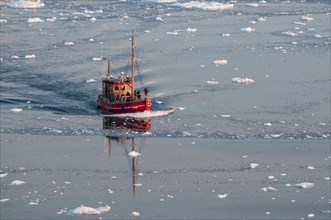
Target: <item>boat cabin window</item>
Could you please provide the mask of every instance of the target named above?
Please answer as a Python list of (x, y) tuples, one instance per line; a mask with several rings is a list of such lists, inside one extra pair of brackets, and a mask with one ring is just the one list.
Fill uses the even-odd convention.
[(122, 86), (121, 89), (124, 90), (125, 90), (125, 86)]
[(117, 86), (116, 85), (114, 89), (117, 91), (119, 90), (119, 87)]

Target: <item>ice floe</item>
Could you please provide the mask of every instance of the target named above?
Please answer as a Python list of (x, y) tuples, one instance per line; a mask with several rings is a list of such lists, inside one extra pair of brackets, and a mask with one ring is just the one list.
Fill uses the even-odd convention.
[(223, 33), (222, 36), (225, 37), (230, 37), (232, 35), (229, 33)]
[(235, 83), (239, 84), (243, 84), (247, 85), (252, 84), (255, 82), (253, 79), (248, 78), (244, 78), (234, 77), (236, 78), (232, 78), (232, 82)]
[(102, 61), (103, 58), (101, 57), (94, 57), (93, 56), (92, 61)]
[(30, 18), (26, 21), (29, 23), (40, 23), (45, 21), (38, 17), (34, 18)]
[(172, 5), (175, 6), (176, 6), (189, 9), (196, 8), (206, 10), (220, 10), (233, 9), (234, 5), (235, 4), (225, 4), (217, 2), (213, 2), (201, 1), (203, 2), (197, 1), (189, 1), (191, 2), (181, 3), (176, 3)]
[(305, 189), (314, 187), (314, 184), (309, 182), (301, 182), (303, 183), (294, 184), (295, 187), (301, 188)]
[(165, 33), (168, 35), (178, 35), (178, 32), (174, 31), (170, 32)]
[(287, 32), (282, 32), (283, 35), (292, 36), (293, 37), (298, 35), (298, 33), (291, 31), (285, 31)]
[(30, 55), (26, 55), (25, 58), (26, 59), (35, 59), (36, 57), (36, 55), (34, 54), (28, 54)]
[(44, 7), (45, 5), (42, 1), (38, 0), (34, 1), (24, 0), (11, 0), (6, 4), (8, 7), (17, 8), (32, 9)]
[(75, 45), (74, 44), (74, 42), (65, 42), (64, 45), (69, 46)]
[(218, 193), (217, 198), (222, 199), (226, 198), (228, 195), (229, 194), (219, 194)]
[(19, 180), (15, 180), (11, 182), (10, 185), (21, 185), (27, 183), (25, 181)]
[(96, 82), (98, 80), (92, 79), (88, 79), (90, 80), (86, 80), (86, 83)]
[(247, 169), (254, 169), (260, 165), (256, 163), (251, 163), (248, 165), (244, 167)]
[(10, 111), (18, 113), (24, 111), (22, 109), (18, 108), (14, 108), (10, 110)]
[(211, 81), (206, 81), (207, 84), (214, 85), (219, 84), (219, 82), (218, 81), (210, 80)]
[(270, 192), (277, 191), (279, 190), (273, 187), (263, 187), (261, 190), (265, 192)]
[(315, 217), (315, 215), (311, 213), (312, 214), (308, 214), (307, 217), (311, 218)]
[(131, 214), (131, 216), (137, 217), (140, 216), (140, 213), (136, 211), (133, 211)]
[(3, 24), (7, 23), (8, 21), (5, 19), (0, 19), (0, 23)]
[(137, 157), (141, 155), (140, 153), (135, 151), (132, 151), (128, 153), (128, 156), (133, 157)]
[(0, 202), (2, 203), (4, 203), (10, 200), (7, 198), (5, 199), (1, 199)]
[(307, 16), (302, 16), (299, 18), (303, 21), (310, 21), (314, 20), (313, 17)]
[(255, 30), (255, 29), (250, 27), (247, 27), (239, 29), (244, 32), (248, 32), (248, 33), (256, 31)]
[(250, 7), (259, 7), (259, 4), (255, 3), (247, 3), (246, 5)]
[(107, 205), (107, 206), (95, 208), (93, 208), (85, 206), (81, 206), (74, 209), (69, 212), (70, 214), (79, 215), (99, 215), (106, 212), (110, 211), (111, 207)]
[(215, 60), (214, 59), (213, 64), (218, 65), (225, 65), (229, 62), (227, 60), (223, 59), (221, 60)]
[(0, 176), (0, 178), (6, 177), (8, 174), (9, 173), (1, 173)]
[(195, 28), (188, 28), (187, 27), (186, 32), (192, 32), (190, 33), (195, 32), (198, 30)]

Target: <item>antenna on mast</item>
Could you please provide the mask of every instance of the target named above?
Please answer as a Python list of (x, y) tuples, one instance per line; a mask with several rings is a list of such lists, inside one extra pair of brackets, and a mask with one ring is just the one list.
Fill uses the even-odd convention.
[(134, 99), (135, 99), (134, 92), (134, 59), (135, 61), (134, 56), (134, 31), (132, 31), (132, 36), (131, 38), (132, 42), (132, 46), (131, 50), (132, 48), (131, 57), (132, 70), (132, 74), (131, 78), (132, 82), (131, 94), (133, 98)]

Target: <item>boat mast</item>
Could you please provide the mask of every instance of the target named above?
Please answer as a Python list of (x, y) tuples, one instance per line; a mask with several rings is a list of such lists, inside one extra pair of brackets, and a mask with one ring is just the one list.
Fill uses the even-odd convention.
[(134, 95), (134, 59), (135, 61), (134, 56), (134, 31), (132, 31), (132, 48), (131, 48), (132, 50), (131, 55), (132, 71), (132, 77), (131, 75), (132, 80), (131, 95), (134, 99), (135, 98)]

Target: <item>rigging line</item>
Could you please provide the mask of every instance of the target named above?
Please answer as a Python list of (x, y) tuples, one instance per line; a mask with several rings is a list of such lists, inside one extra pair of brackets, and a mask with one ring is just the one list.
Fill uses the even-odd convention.
[(140, 70), (137, 60), (139, 59), (136, 60), (136, 64), (138, 75), (137, 73), (140, 83), (141, 86), (144, 86), (144, 82), (143, 82)]

